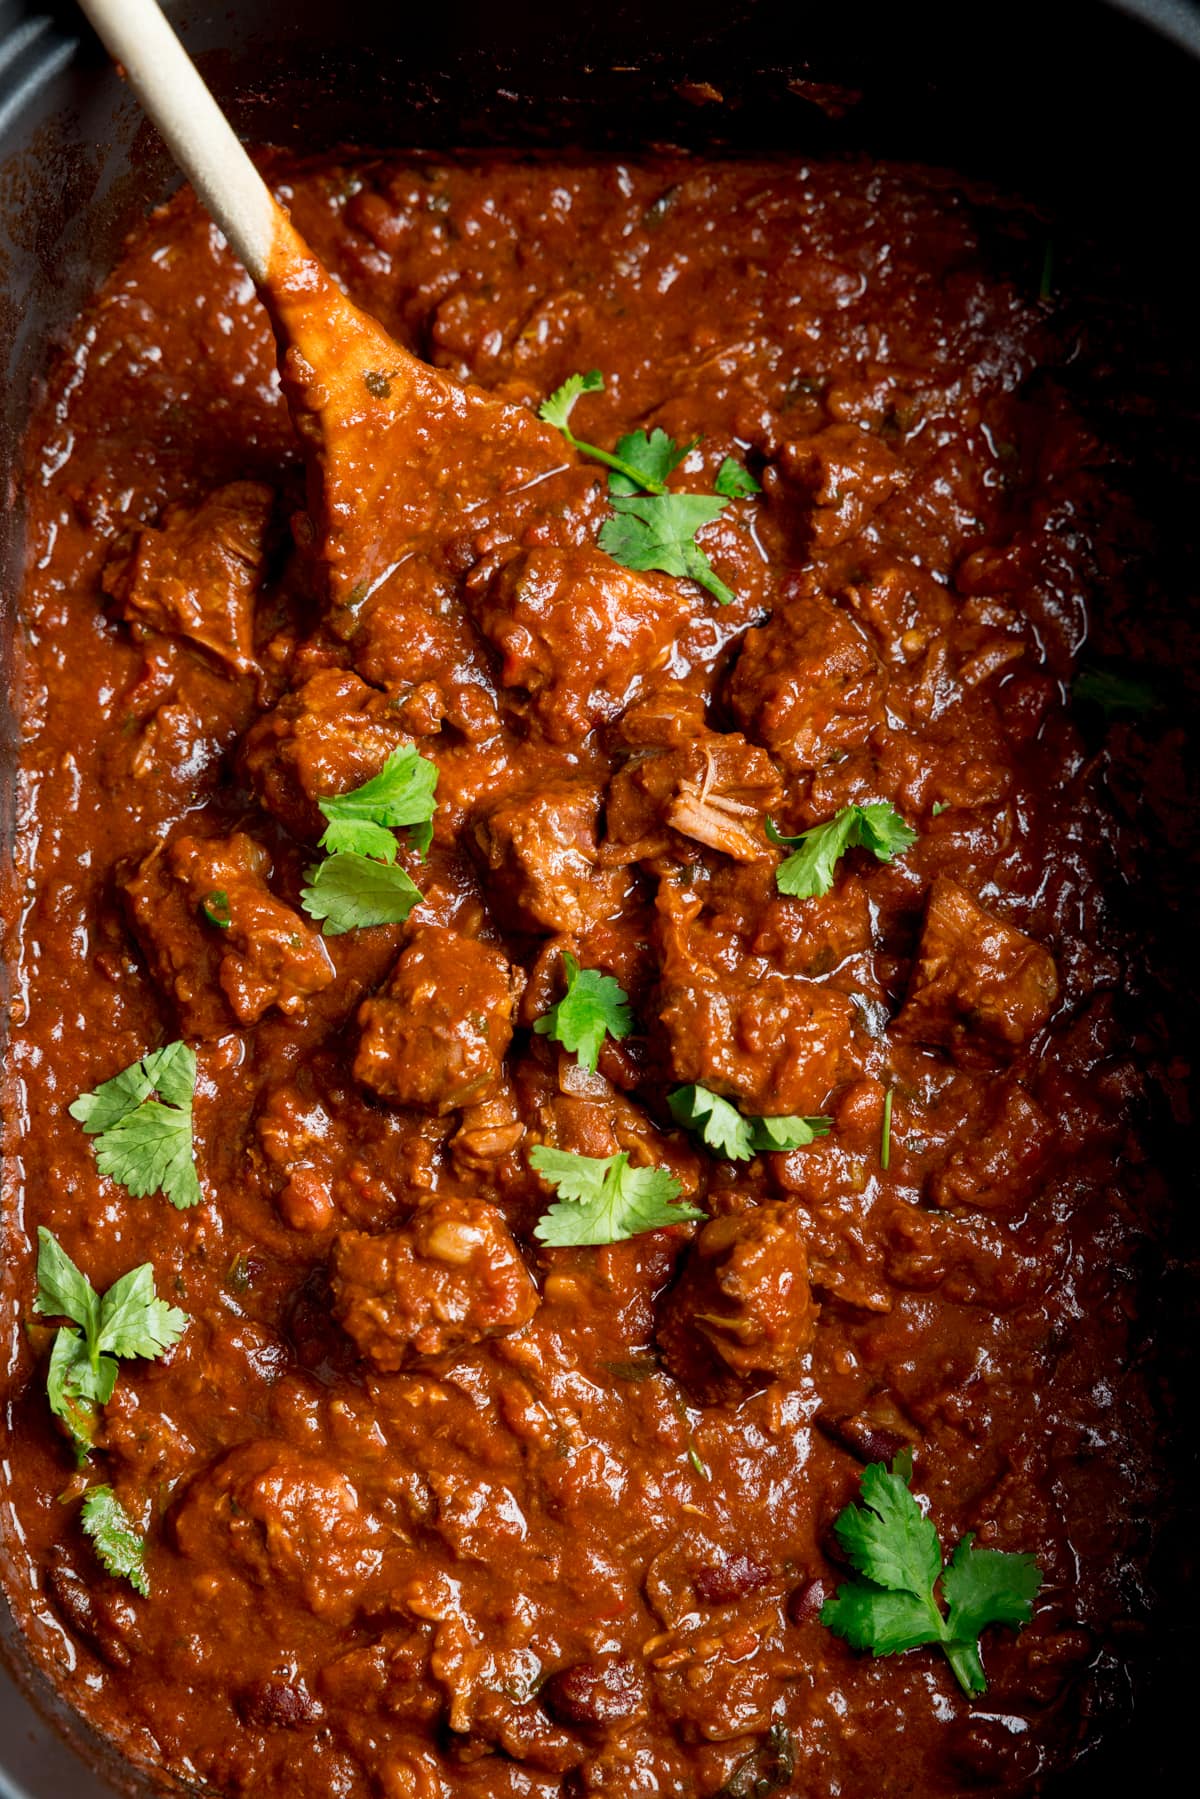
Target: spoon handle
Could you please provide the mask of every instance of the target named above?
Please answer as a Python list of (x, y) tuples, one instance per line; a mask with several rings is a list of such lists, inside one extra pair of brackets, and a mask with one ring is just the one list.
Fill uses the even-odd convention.
[(81, 7), (179, 164), (258, 286), (266, 281), (271, 250), (281, 216), (275, 201), (155, 0), (78, 0)]

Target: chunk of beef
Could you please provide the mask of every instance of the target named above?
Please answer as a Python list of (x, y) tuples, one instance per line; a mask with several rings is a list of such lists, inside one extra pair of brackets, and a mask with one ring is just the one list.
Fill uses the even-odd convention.
[(65, 1547), (59, 1546), (53, 1552), (53, 1559), (44, 1577), (48, 1597), (73, 1636), (85, 1643), (110, 1667), (120, 1670), (130, 1667), (135, 1657), (138, 1628), (137, 1614), (123, 1582), (85, 1580), (68, 1559)]
[(659, 993), (659, 1017), (669, 1041), (671, 1069), (677, 1082), (700, 1084), (737, 1102), (744, 1112), (758, 1116), (819, 1113), (834, 1085), (852, 1070), (847, 1056), (852, 1030), (854, 1005), (846, 996), (804, 978), (774, 973), (728, 972), (697, 967), (666, 969)]
[(936, 1203), (947, 1208), (963, 1206), (981, 1210), (1012, 1210), (1024, 1204), (1031, 1195), (1046, 1164), (1054, 1138), (1054, 1129), (1044, 1110), (1018, 1082), (1009, 1081), (992, 1098), (989, 1113), (964, 1135), (943, 1165), (928, 1176), (927, 1191)]
[[(469, 1760), (477, 1760), (484, 1745), (496, 1746), (511, 1760), (561, 1776), (584, 1760), (584, 1744), (553, 1723), (534, 1699), (520, 1696), (532, 1687), (540, 1664), (530, 1649), (505, 1647), (498, 1631), (460, 1611), (439, 1624), (429, 1663), (431, 1673), (447, 1694), (446, 1722), (450, 1731), (463, 1739), (460, 1752)], [(424, 1616), (423, 1604), (418, 1598), (415, 1609)]]
[(835, 422), (814, 435), (786, 442), (781, 451), (780, 468), (812, 499), (809, 527), (814, 543), (826, 551), (861, 533), (874, 513), (887, 501), (904, 479), (904, 465), (878, 433), (861, 429), (857, 423)]
[(497, 1084), (512, 1032), (512, 1014), (519, 981), (502, 952), (441, 926), (417, 927), (382, 991), (359, 1008), (360, 1040), (354, 1064), (355, 1077), (383, 1098), (397, 1104), (427, 1107), (442, 1113), (485, 1099)]
[(289, 1230), (315, 1234), (342, 1228), (376, 1229), (389, 1225), (404, 1208), (424, 1197), (433, 1182), (435, 1164), (447, 1126), (435, 1117), (380, 1106), (324, 1053), (290, 1068), (264, 1090), (254, 1122), (253, 1168)]
[[(579, 1070), (574, 1058), (563, 1052), (554, 1075), (532, 1060), (520, 1065), (517, 1081), (521, 1111), (528, 1124), (529, 1141), (583, 1156), (605, 1158), (625, 1150), (634, 1166), (664, 1167), (679, 1183), (682, 1201), (702, 1200), (706, 1158), (693, 1146), (695, 1141), (676, 1131), (661, 1131), (642, 1106), (611, 1085), (602, 1075), (590, 1076)], [(572, 1078), (583, 1073), (582, 1082)]]
[(331, 1261), (334, 1314), (365, 1357), (384, 1372), (394, 1372), (416, 1357), (442, 1355), (491, 1337), (519, 1330), (532, 1318), (540, 1303), (539, 1293), (499, 1210), (486, 1202), (446, 1195), (421, 1208), (403, 1229), (375, 1236), (355, 1232), (341, 1233), (335, 1241)]
[(860, 625), (818, 593), (805, 592), (793, 583), (785, 588), (778, 609), (767, 624), (748, 632), (729, 684), (729, 701), (742, 727), (794, 773), (815, 770), (839, 753), (863, 744), (882, 717), (886, 678)]
[(628, 877), (621, 868), (598, 868), (597, 832), (599, 809), (599, 791), (586, 781), (562, 777), (507, 797), (477, 821), (474, 832), (487, 870), (498, 879), (488, 885), (490, 894), (515, 927), (575, 934), (618, 912), (628, 889)]
[(767, 754), (740, 734), (702, 731), (674, 750), (635, 754), (618, 770), (610, 786), (607, 804), (607, 846), (618, 846), (625, 858), (640, 860), (663, 855), (669, 847), (668, 828), (744, 863), (768, 859), (773, 855), (764, 833), (764, 816), (778, 809), (782, 799), (781, 782)]
[(511, 1155), (524, 1137), (525, 1127), (516, 1103), (515, 1094), (508, 1083), (503, 1083), (487, 1099), (463, 1109), (460, 1126), (450, 1141), (449, 1153), (456, 1172), (463, 1177), (492, 1173), (496, 1163)]
[(330, 668), (317, 673), (256, 722), (243, 741), (240, 757), (242, 770), (265, 807), (299, 838), (314, 838), (326, 823), (318, 808), (318, 799), (352, 790), (377, 774), (392, 751), (411, 742), (391, 701), (348, 671)]
[(203, 1040), (255, 1022), (273, 1005), (290, 1016), (302, 1010), (305, 1000), (331, 983), (336, 973), (322, 938), (298, 912), (273, 896), (267, 884), (272, 865), (266, 849), (240, 831), (223, 840), (181, 836), (153, 851), (124, 883), (124, 896), (133, 928), (157, 984), (176, 1009), (185, 1035)]
[(101, 576), (104, 589), (117, 603), (118, 610), (139, 635), (152, 631), (184, 637), (239, 673), (254, 673), (254, 607), (263, 567), (268, 529), (274, 496), (270, 487), (244, 480), (216, 489), (196, 507), (177, 505), (165, 510), (160, 527), (142, 527), (118, 542)]
[(661, 678), (643, 689), (630, 704), (614, 728), (614, 739), (623, 748), (632, 750), (677, 748), (706, 732), (704, 693), (691, 684), (676, 680)]
[(346, 1623), (357, 1610), (364, 1588), (381, 1563), (379, 1522), (362, 1509), (356, 1490), (347, 1476), (332, 1464), (280, 1441), (256, 1438), (228, 1451), (192, 1480), (171, 1508), (170, 1531), (178, 1552), (203, 1570), (230, 1569), (236, 1576), (268, 1591), (280, 1585), (299, 1596), (315, 1615)]
[(503, 685), (523, 689), (530, 695), (532, 716), (550, 742), (575, 744), (595, 726), (620, 714), (638, 680), (664, 663), (671, 640), (690, 612), (683, 592), (668, 579), (629, 571), (588, 545), (570, 549), (539, 548), (520, 553), (483, 578), (471, 601), (480, 629), (500, 655)]
[(801, 1229), (799, 1202), (766, 1202), (743, 1212), (712, 1219), (697, 1235), (689, 1249), (680, 1278), (667, 1296), (658, 1323), (657, 1342), (667, 1368), (702, 1405), (741, 1398), (747, 1385), (795, 1375), (813, 1339), (817, 1314), (808, 1282), (807, 1255)]
[(1050, 953), (1024, 933), (986, 913), (966, 891), (944, 875), (931, 884), (926, 917), (905, 1003), (892, 1028), (895, 1036), (915, 1042), (945, 1047), (963, 1065), (1014, 1053), (1048, 1021), (1058, 992), (1056, 967)]

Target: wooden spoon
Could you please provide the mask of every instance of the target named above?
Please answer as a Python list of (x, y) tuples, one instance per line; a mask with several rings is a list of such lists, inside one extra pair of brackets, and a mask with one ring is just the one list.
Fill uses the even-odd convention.
[[(520, 407), (502, 403), (420, 362), (344, 295), (279, 207), (154, 0), (80, 0), (81, 6), (199, 196), (253, 279), (273, 321), (284, 390), (310, 456), (310, 507), (332, 606), (356, 610), (412, 556), (435, 557), (455, 538), (485, 539), (502, 513), (514, 528), (530, 490), (575, 461), (560, 434)], [(537, 508), (553, 500), (551, 494), (538, 491)]]

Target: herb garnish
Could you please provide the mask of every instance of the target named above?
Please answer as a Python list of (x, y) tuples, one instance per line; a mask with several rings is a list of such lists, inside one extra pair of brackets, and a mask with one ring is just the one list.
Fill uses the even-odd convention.
[(230, 905), (227, 891), (223, 889), (214, 889), (205, 896), (201, 904), (201, 909), (209, 922), (220, 929), (229, 929), (231, 924)]
[[(1003, 1624), (1016, 1628), (1028, 1622), (1042, 1576), (1033, 1556), (974, 1548), (974, 1532), (964, 1536), (945, 1567), (937, 1531), (911, 1493), (912, 1455), (906, 1450), (896, 1457), (890, 1472), (881, 1462), (868, 1466), (860, 1479), (862, 1506), (851, 1504), (838, 1516), (833, 1528), (851, 1564), (865, 1579), (844, 1583), (822, 1608), (820, 1621), (853, 1646), (881, 1656), (935, 1643), (942, 1647), (964, 1692), (971, 1696), (987, 1689), (977, 1638), (988, 1625)], [(940, 1579), (944, 1613), (934, 1593)]]
[(308, 886), (301, 891), (301, 904), (310, 917), (323, 921), (322, 934), (331, 936), (374, 925), (404, 922), (423, 895), (406, 871), (354, 852), (344, 851), (333, 854), (307, 871)]
[(615, 978), (592, 969), (582, 969), (569, 952), (563, 951), (562, 958), (566, 979), (565, 995), (533, 1024), (535, 1032), (550, 1037), (576, 1056), (580, 1066), (595, 1074), (601, 1047), (606, 1034), (618, 1040), (627, 1036), (632, 1028), (632, 1017), (626, 993)]
[(311, 918), (323, 920), (323, 935), (331, 936), (370, 926), (403, 922), (423, 896), (407, 872), (395, 865), (398, 848), (395, 830), (407, 826), (412, 847), (424, 857), (432, 840), (432, 820), (436, 807), (437, 766), (409, 744), (392, 751), (379, 773), (348, 793), (324, 797), (317, 802), (328, 823), (319, 843), (327, 858), (306, 871), (307, 886), (301, 892), (301, 906)]
[(730, 1102), (701, 1085), (692, 1084), (675, 1089), (668, 1097), (668, 1105), (677, 1123), (702, 1135), (705, 1144), (715, 1152), (733, 1160), (749, 1160), (757, 1153), (785, 1151), (809, 1145), (817, 1138), (828, 1134), (832, 1121), (826, 1116), (803, 1117), (796, 1115), (752, 1118), (743, 1116)]
[(717, 494), (733, 499), (750, 497), (762, 491), (760, 484), (753, 478), (745, 467), (735, 459), (727, 456), (723, 461), (715, 478), (714, 487)]
[(695, 580), (722, 604), (730, 604), (737, 596), (716, 574), (706, 554), (695, 541), (696, 532), (719, 517), (727, 502), (715, 497), (696, 494), (669, 494), (661, 496), (613, 496), (612, 503), (618, 516), (605, 521), (599, 535), (599, 546), (621, 565), (639, 571), (655, 570)]
[(43, 1316), (71, 1319), (71, 1325), (60, 1325), (54, 1340), (46, 1379), (50, 1409), (66, 1424), (81, 1466), (93, 1447), (96, 1409), (111, 1399), (118, 1372), (117, 1357), (157, 1359), (177, 1343), (188, 1323), (187, 1315), (156, 1296), (153, 1266), (145, 1263), (123, 1276), (101, 1297), (47, 1229), (39, 1227), (38, 1284), (33, 1308)]
[(568, 426), (572, 409), (581, 394), (603, 390), (604, 378), (596, 369), (571, 376), (540, 408), (539, 417), (561, 430), (572, 447), (609, 467), (609, 488), (615, 515), (602, 524), (598, 545), (620, 565), (639, 571), (654, 570), (695, 580), (724, 605), (737, 597), (715, 572), (707, 556), (695, 540), (697, 532), (720, 516), (730, 499), (747, 497), (762, 490), (740, 463), (726, 456), (717, 475), (715, 495), (668, 493), (667, 478), (700, 440), (682, 446), (661, 428), (630, 433), (620, 439), (612, 453), (577, 439)]
[(110, 1487), (101, 1485), (89, 1489), (84, 1498), (81, 1510), (81, 1523), (84, 1531), (92, 1540), (97, 1554), (105, 1570), (114, 1577), (126, 1579), (139, 1594), (148, 1598), (150, 1589), (144, 1563), (144, 1542), (125, 1509)]
[(558, 1197), (535, 1227), (534, 1233), (543, 1244), (554, 1247), (609, 1244), (649, 1230), (702, 1219), (705, 1214), (689, 1204), (673, 1204), (680, 1191), (680, 1182), (663, 1167), (631, 1168), (628, 1153), (623, 1151), (607, 1157), (592, 1157), (537, 1145), (529, 1153), (529, 1164), (556, 1190)]
[(196, 1054), (182, 1041), (177, 1041), (140, 1059), (90, 1093), (81, 1094), (67, 1109), (93, 1139), (98, 1170), (121, 1185), (136, 1198), (162, 1191), (175, 1207), (186, 1210), (203, 1198), (193, 1159), (193, 1103), (196, 1075)]
[(885, 1095), (883, 1110), (880, 1150), (880, 1164), (883, 1171), (888, 1172), (890, 1164), (891, 1131), (894, 1094), (894, 1088), (889, 1086)]
[(432, 839), (432, 820), (436, 807), (437, 766), (411, 744), (393, 749), (379, 773), (348, 793), (317, 800), (320, 809), (328, 824), (319, 844), (329, 853), (352, 852), (391, 864), (396, 860), (397, 846), (394, 829), (408, 826), (410, 844), (424, 856)]
[[(666, 494), (665, 476), (686, 451), (660, 468), (661, 458), (642, 467), (624, 457), (619, 444), (617, 452), (609, 452), (577, 438), (570, 428), (569, 420), (575, 404), (584, 393), (604, 391), (604, 377), (599, 369), (571, 375), (539, 408), (539, 418), (559, 429), (573, 449), (598, 461), (625, 478), (628, 485), (616, 491), (633, 492), (642, 490), (659, 495)], [(656, 436), (666, 439), (666, 433), (657, 432)]]
[(1106, 717), (1144, 715), (1162, 709), (1162, 696), (1150, 681), (1136, 676), (1122, 675), (1108, 669), (1093, 666), (1081, 669), (1071, 684), (1072, 699), (1093, 705), (1102, 711)]
[(776, 869), (777, 890), (792, 897), (809, 898), (825, 895), (833, 885), (836, 864), (845, 851), (855, 846), (870, 850), (878, 860), (885, 863), (908, 850), (919, 834), (908, 826), (889, 802), (875, 802), (864, 806), (852, 805), (843, 808), (834, 818), (792, 837), (781, 835), (768, 817), (766, 824), (767, 837), (773, 844), (795, 850)]
[(694, 1472), (701, 1478), (707, 1481), (713, 1480), (711, 1470), (701, 1454), (696, 1443), (688, 1406), (682, 1391), (676, 1388), (674, 1395), (674, 1402), (676, 1414), (684, 1427), (687, 1458)]

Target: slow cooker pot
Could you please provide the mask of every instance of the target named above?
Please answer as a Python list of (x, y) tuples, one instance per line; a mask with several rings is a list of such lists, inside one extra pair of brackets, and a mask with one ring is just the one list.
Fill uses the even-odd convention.
[[(1200, 11), (1184, 0), (1061, 0), (979, 7), (776, 4), (774, 0), (697, 0), (650, 9), (621, 0), (569, 14), (543, 0), (500, 9), (473, 1), (420, 13), (374, 1), (338, 11), (309, 0), (244, 0), (229, 9), (186, 3), (167, 6), (244, 138), (310, 152), (337, 145), (581, 145), (634, 149), (647, 142), (816, 154), (850, 148), (935, 162), (999, 181), (1074, 223), (1093, 222), (1163, 297), (1183, 288), (1181, 243), (1194, 216), (1190, 156), (1200, 92)], [(56, 340), (113, 259), (126, 228), (178, 182), (167, 156), (71, 6), (0, 0), (0, 335), (6, 376), (0, 409), (5, 504), (0, 512), (0, 657), (6, 657), (21, 560), (20, 441), (31, 394)], [(0, 1644), (12, 1673), (0, 1672), (0, 1799), (87, 1799), (156, 1789), (151, 1775), (117, 1762), (57, 1697), (53, 1677), (69, 1673), (68, 1639), (20, 1641), (5, 1601), (28, 1577), (6, 1507), (0, 1465)], [(1055, 1791), (1095, 1795), (1182, 1765), (1188, 1717), (1178, 1696), (1187, 1650), (1179, 1583), (1168, 1577), (1156, 1625), (1161, 1669), (1111, 1735), (1096, 1718), (1096, 1746)], [(0, 728), (6, 771), (0, 794), (0, 833), (11, 832), (13, 720), (5, 711)], [(0, 1246), (21, 1227), (15, 1183), (0, 1214)], [(2, 1318), (0, 1343), (8, 1343), (21, 1320)], [(1178, 291), (1181, 332), (1193, 295)]]

